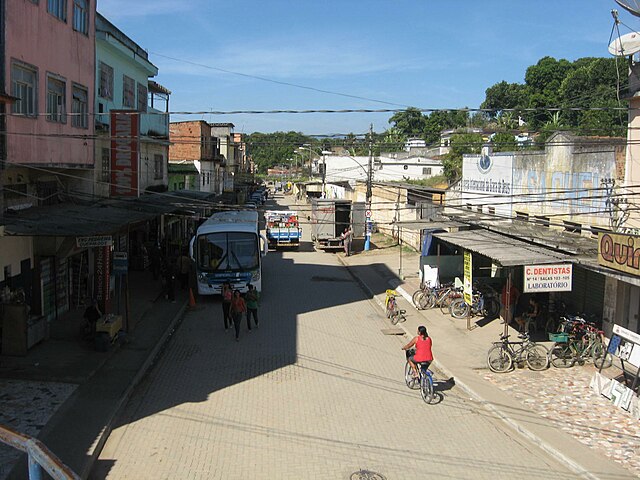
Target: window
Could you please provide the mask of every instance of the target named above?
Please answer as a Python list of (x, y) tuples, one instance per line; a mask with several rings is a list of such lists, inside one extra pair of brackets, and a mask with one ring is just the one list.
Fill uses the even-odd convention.
[(550, 218), (545, 216), (536, 216), (535, 219), (535, 223), (538, 225), (545, 227), (549, 227), (550, 225)]
[(495, 215), (495, 208), (493, 207), (488, 207), (488, 213), (491, 215)]
[(110, 148), (102, 148), (101, 182), (109, 183), (111, 179), (110, 176)]
[(72, 120), (71, 122), (73, 127), (88, 129), (88, 92), (86, 88), (78, 85), (73, 85), (72, 90)]
[(480, 205), (476, 207), (477, 212), (479, 213), (483, 213), (483, 207), (484, 206)]
[(99, 77), (100, 81), (98, 95), (103, 98), (112, 100), (113, 98), (114, 73), (113, 68), (106, 64), (100, 61), (99, 68)]
[(86, 35), (88, 34), (88, 24), (89, 26), (88, 17), (89, 13), (87, 0), (73, 0), (73, 29), (77, 31)]
[(564, 220), (563, 222), (564, 226), (564, 230), (571, 233), (581, 233), (582, 229), (582, 225), (580, 224)]
[(133, 108), (135, 103), (135, 80), (123, 74), (123, 106)]
[(56, 77), (48, 76), (47, 79), (47, 101), (46, 108), (47, 120), (58, 123), (66, 123), (66, 85), (64, 81)]
[(48, 0), (48, 12), (66, 23), (66, 6), (67, 0)]
[(162, 179), (163, 177), (163, 161), (164, 159), (162, 154), (154, 154), (154, 178), (157, 179)]
[(423, 175), (431, 175), (431, 167), (423, 167)]
[(36, 116), (37, 112), (36, 108), (37, 102), (37, 71), (33, 68), (23, 64), (13, 63), (11, 67), (12, 87), (12, 95), (18, 99), (13, 105), (12, 109), (13, 113), (21, 114), (27, 116)]
[(148, 92), (146, 86), (139, 83), (137, 85), (137, 110), (141, 112), (147, 112), (147, 102)]
[(517, 221), (528, 222), (529, 218), (529, 217), (528, 213), (520, 212), (516, 211), (516, 219)]

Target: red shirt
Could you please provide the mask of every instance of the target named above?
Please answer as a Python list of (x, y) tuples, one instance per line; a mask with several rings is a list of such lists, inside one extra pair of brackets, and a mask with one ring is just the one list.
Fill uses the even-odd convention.
[(433, 360), (432, 347), (432, 341), (430, 336), (424, 339), (420, 336), (418, 336), (415, 344), (416, 352), (413, 357), (415, 362), (424, 362)]
[(241, 297), (237, 297), (239, 298), (234, 297), (231, 302), (231, 311), (237, 313), (242, 313), (246, 312), (246, 305), (244, 299)]

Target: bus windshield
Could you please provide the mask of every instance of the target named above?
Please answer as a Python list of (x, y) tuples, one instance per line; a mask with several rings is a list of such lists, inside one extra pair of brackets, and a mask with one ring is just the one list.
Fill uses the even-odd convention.
[(236, 232), (224, 232), (220, 233), (211, 233), (198, 236), (197, 249), (197, 263), (199, 271), (250, 271), (258, 268), (259, 264), (259, 252), (258, 239), (256, 235), (252, 233)]

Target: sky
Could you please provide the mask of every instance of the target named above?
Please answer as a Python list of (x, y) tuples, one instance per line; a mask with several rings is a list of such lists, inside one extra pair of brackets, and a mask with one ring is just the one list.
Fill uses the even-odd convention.
[[(404, 109), (409, 106), (426, 109), (478, 108), (485, 98), (485, 89), (501, 81), (524, 83), (525, 69), (547, 55), (572, 61), (582, 57), (606, 57), (613, 25), (612, 9), (619, 10), (621, 34), (640, 28), (640, 20), (619, 7), (613, 0), (375, 0), (231, 0), (98, 0), (98, 11), (150, 54), (148, 59), (160, 69), (155, 80), (172, 91), (169, 108), (173, 112), (214, 112), (284, 110)], [(314, 135), (364, 134), (372, 124), (376, 133), (390, 128), (391, 113), (209, 114), (172, 115), (171, 120), (205, 120), (209, 122), (232, 122), (239, 133), (293, 131)]]

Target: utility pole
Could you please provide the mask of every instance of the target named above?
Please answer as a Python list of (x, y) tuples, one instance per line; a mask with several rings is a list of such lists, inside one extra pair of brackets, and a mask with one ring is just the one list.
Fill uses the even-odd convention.
[(364, 250), (366, 251), (370, 250), (370, 245), (372, 225), (370, 214), (372, 214), (372, 184), (373, 174), (372, 170), (373, 166), (373, 145), (372, 141), (373, 129), (373, 124), (370, 124), (369, 137), (369, 155), (367, 175), (366, 198), (366, 206), (367, 216), (365, 222), (365, 237)]

